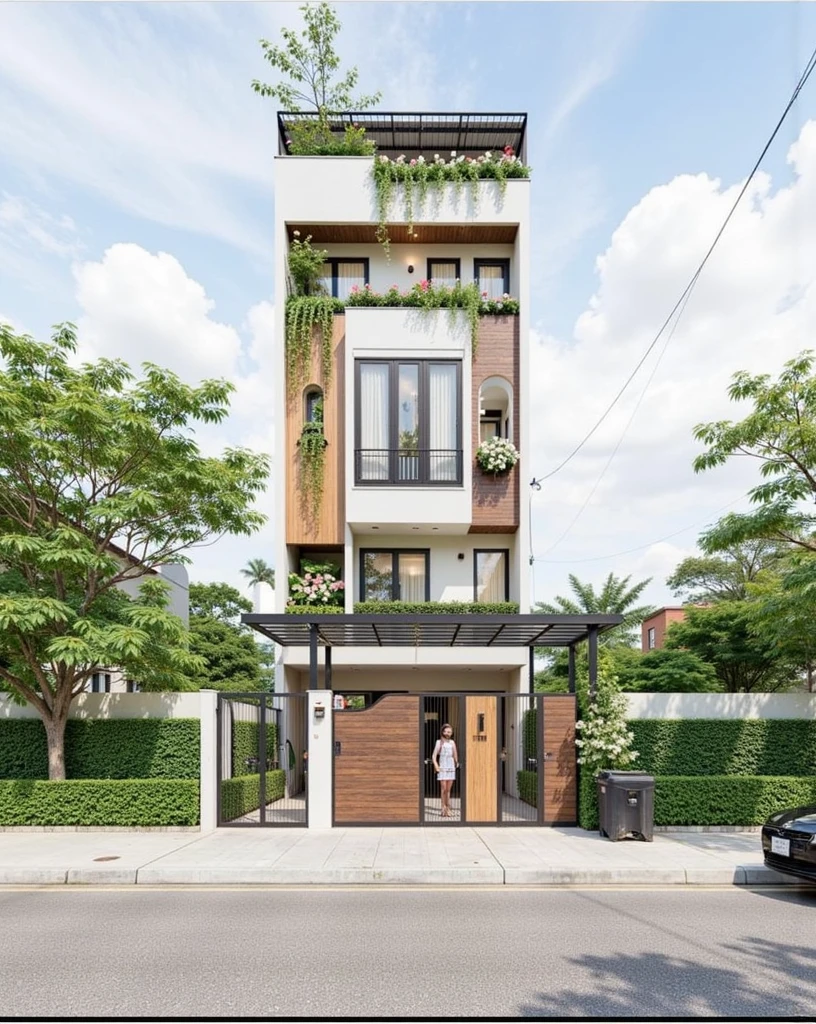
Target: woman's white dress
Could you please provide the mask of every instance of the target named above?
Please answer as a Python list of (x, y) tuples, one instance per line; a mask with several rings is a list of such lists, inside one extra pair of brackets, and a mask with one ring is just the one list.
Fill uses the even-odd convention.
[(437, 774), (438, 781), (452, 781), (456, 779), (454, 754), (455, 744), (453, 740), (438, 740), (435, 749), (434, 754), (438, 761), (440, 770)]

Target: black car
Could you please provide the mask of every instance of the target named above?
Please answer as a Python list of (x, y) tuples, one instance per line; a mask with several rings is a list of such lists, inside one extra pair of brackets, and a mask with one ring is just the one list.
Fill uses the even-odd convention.
[(785, 810), (771, 816), (762, 829), (762, 844), (765, 864), (774, 870), (816, 882), (816, 805)]

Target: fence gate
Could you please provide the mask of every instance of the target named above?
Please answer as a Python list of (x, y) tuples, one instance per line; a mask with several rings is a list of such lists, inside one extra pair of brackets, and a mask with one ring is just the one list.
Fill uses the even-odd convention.
[[(575, 754), (575, 699), (573, 695), (440, 693), (434, 694), (384, 694), (367, 707), (334, 711), (334, 824), (513, 825), (574, 824), (577, 819), (577, 772)], [(443, 814), (440, 786), (433, 765), (433, 751), (444, 723), (452, 727), (461, 763), (450, 792), (448, 814)]]
[(219, 826), (261, 827), (268, 826), (306, 826), (308, 781), (307, 694), (265, 694), (250, 693), (219, 693), (217, 708), (217, 755), (218, 777), (217, 802)]

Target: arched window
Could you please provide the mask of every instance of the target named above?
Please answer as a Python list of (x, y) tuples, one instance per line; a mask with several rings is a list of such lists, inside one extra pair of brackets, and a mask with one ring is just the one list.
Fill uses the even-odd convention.
[(323, 392), (321, 388), (315, 385), (308, 385), (304, 392), (304, 422), (311, 423), (323, 423)]
[(498, 436), (513, 440), (513, 393), (511, 384), (503, 377), (495, 376), (486, 379), (481, 385), (479, 393), (479, 412), (480, 428), (479, 439), (480, 443), (493, 436)]

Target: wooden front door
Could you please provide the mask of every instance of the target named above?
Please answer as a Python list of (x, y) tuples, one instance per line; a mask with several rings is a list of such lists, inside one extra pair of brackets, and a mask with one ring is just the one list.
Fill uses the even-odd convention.
[(466, 798), (465, 803), (466, 821), (470, 823), (487, 823), (496, 822), (498, 817), (498, 754), (497, 731), (497, 696), (468, 695), (466, 699), (465, 732), (465, 760)]

